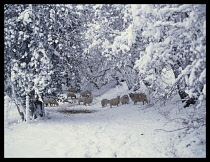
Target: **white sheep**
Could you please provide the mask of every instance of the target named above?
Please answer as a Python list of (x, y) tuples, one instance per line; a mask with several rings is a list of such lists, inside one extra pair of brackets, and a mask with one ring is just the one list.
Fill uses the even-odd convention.
[(51, 98), (47, 99), (46, 100), (45, 98), (44, 103), (47, 107), (49, 103), (51, 105), (49, 106), (56, 105), (58, 106), (59, 105), (57, 101), (55, 99)]
[(91, 96), (91, 92), (87, 90), (80, 93), (81, 98), (82, 97), (87, 97)]
[(138, 102), (143, 102), (143, 106), (144, 104), (144, 100), (147, 104), (148, 102), (147, 96), (143, 93), (138, 93), (132, 94), (134, 93), (129, 93), (129, 95), (131, 99), (134, 103), (134, 105)]
[(69, 92), (67, 95), (67, 100), (69, 96), (70, 97), (72, 98), (70, 99), (75, 98), (76, 98), (76, 94), (72, 93), (74, 92)]
[(129, 96), (127, 95), (125, 95), (120, 98), (122, 105), (130, 103), (129, 102)]
[(83, 102), (86, 107), (86, 104), (90, 105), (91, 102), (92, 104), (93, 98), (91, 97), (85, 97), (84, 100), (84, 102)]
[(112, 108), (112, 105), (115, 106), (117, 105), (118, 106), (120, 102), (120, 96), (116, 96), (118, 97), (116, 98), (111, 99), (109, 103), (110, 103), (110, 108)]
[(110, 101), (111, 100), (106, 99), (102, 99), (101, 102), (102, 108), (106, 106)]

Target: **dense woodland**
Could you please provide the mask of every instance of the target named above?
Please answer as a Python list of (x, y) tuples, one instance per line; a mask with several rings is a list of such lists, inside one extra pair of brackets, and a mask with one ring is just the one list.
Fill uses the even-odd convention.
[[(25, 120), (26, 116), (25, 98), (33, 92), (34, 96), (40, 100), (44, 96), (54, 96), (67, 90), (66, 88), (77, 87), (79, 91), (90, 89), (99, 89), (110, 84), (118, 84), (122, 81), (126, 83), (129, 89), (136, 91), (141, 89), (140, 82), (145, 85), (153, 98), (151, 102), (162, 100), (166, 102), (172, 98), (174, 94), (178, 93), (186, 108), (192, 104), (196, 105), (197, 110), (201, 107), (201, 103), (206, 101), (206, 4), (151, 4), (147, 5), (115, 4), (86, 4), (82, 5), (70, 4), (4, 4), (4, 94), (13, 99), (16, 104), (21, 115)], [(164, 76), (170, 72), (175, 81), (168, 83)]]

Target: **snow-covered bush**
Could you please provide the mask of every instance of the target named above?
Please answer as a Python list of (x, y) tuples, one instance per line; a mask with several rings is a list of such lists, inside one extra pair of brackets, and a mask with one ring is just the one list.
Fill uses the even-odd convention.
[[(201, 5), (197, 4), (193, 5), (175, 5), (140, 5), (132, 8), (132, 12), (134, 17), (133, 32), (142, 31), (141, 35), (144, 40), (148, 40), (145, 51), (140, 51), (139, 58), (135, 63), (135, 67), (138, 68), (141, 74), (141, 79), (144, 79), (151, 83), (150, 87), (159, 93), (159, 96), (168, 94), (164, 90), (165, 86), (161, 86), (161, 84), (166, 82), (162, 78), (164, 70), (172, 70), (175, 78), (173, 84), (166, 85), (175, 90), (172, 86), (177, 86), (181, 99), (185, 99), (188, 100), (187, 96), (191, 99), (205, 100), (205, 88), (206, 80), (205, 82), (206, 52), (206, 36), (205, 32), (206, 28), (206, 5)], [(146, 77), (154, 76), (149, 80)], [(135, 33), (133, 37), (137, 37)], [(182, 97), (181, 93), (184, 94)]]

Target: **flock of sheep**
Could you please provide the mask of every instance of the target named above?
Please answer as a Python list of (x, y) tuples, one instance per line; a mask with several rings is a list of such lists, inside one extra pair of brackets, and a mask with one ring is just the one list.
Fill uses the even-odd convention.
[(111, 105), (110, 106), (111, 109), (112, 107), (113, 106), (118, 106), (120, 103), (120, 101), (122, 105), (130, 103), (129, 102), (129, 97), (130, 96), (131, 100), (134, 102), (135, 105), (137, 102), (143, 102), (143, 106), (145, 101), (147, 104), (148, 102), (147, 96), (143, 93), (130, 93), (129, 92), (129, 96), (128, 95), (127, 94), (122, 96), (123, 97), (117, 96), (117, 98), (109, 99), (111, 100), (106, 99), (102, 99), (101, 102), (102, 108), (108, 105), (107, 104)]
[[(82, 101), (84, 105), (88, 105), (86, 104), (90, 105), (90, 103), (92, 103), (93, 98), (91, 92), (87, 90), (80, 93), (80, 98), (77, 99), (76, 95), (75, 92), (76, 94), (77, 90), (73, 88), (69, 90), (71, 91), (67, 94), (67, 98), (64, 100), (63, 101), (63, 102), (67, 101), (68, 102), (69, 97), (72, 99), (76, 99), (78, 100), (79, 106)], [(53, 106), (57, 106), (59, 105), (57, 101), (53, 98), (46, 98), (48, 99), (44, 99), (44, 102), (45, 106), (49, 106), (47, 105)]]
[[(123, 95), (122, 97), (118, 96), (116, 97), (118, 98), (107, 99), (105, 98), (101, 100), (101, 104), (102, 108), (103, 108), (109, 104), (111, 109), (113, 105), (114, 106), (118, 106), (120, 103), (120, 101), (122, 105), (127, 104), (128, 104), (130, 100), (131, 99), (134, 103), (134, 105), (138, 102), (143, 102), (143, 106), (145, 101), (147, 104), (148, 102), (147, 96), (143, 93), (129, 93), (129, 95)], [(75, 93), (77, 92), (76, 89), (72, 88), (68, 94), (67, 92), (67, 102), (69, 97), (76, 100), (77, 99), (79, 106), (82, 101), (84, 105), (90, 105), (91, 102), (92, 104), (93, 98), (91, 92), (87, 90), (80, 93), (80, 97), (78, 98), (77, 98)], [(57, 101), (56, 100), (52, 98), (49, 98), (44, 100), (44, 103), (47, 107), (48, 105), (53, 106), (57, 106), (59, 105)], [(129, 98), (130, 96), (130, 99)]]

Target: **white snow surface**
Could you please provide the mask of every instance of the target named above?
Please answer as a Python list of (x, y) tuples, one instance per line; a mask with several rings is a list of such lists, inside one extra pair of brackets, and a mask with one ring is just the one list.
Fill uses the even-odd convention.
[(5, 158), (16, 157), (25, 157), (36, 158), (46, 157), (51, 158), (55, 157), (66, 158), (83, 158), (90, 157), (94, 158), (99, 157), (105, 158), (120, 157), (144, 157), (148, 158), (155, 157), (206, 157), (205, 138), (205, 127), (201, 127), (200, 130), (192, 132), (181, 139), (180, 136), (182, 135), (180, 131), (167, 132), (162, 130), (174, 130), (183, 127), (184, 122), (178, 119), (185, 118), (184, 114), (189, 114), (190, 109), (179, 109), (183, 104), (174, 100), (168, 105), (164, 106), (156, 105), (143, 105), (142, 101), (134, 105), (132, 101), (126, 105), (113, 106), (111, 109), (108, 105), (102, 109), (100, 101), (104, 98), (110, 99), (120, 95), (129, 94), (125, 82), (123, 84), (109, 90), (101, 96), (95, 97), (92, 104), (89, 106), (74, 104), (74, 106), (62, 103), (57, 107), (46, 107), (46, 118), (37, 120), (30, 123), (17, 123), (5, 127), (4, 138), (4, 154)]

